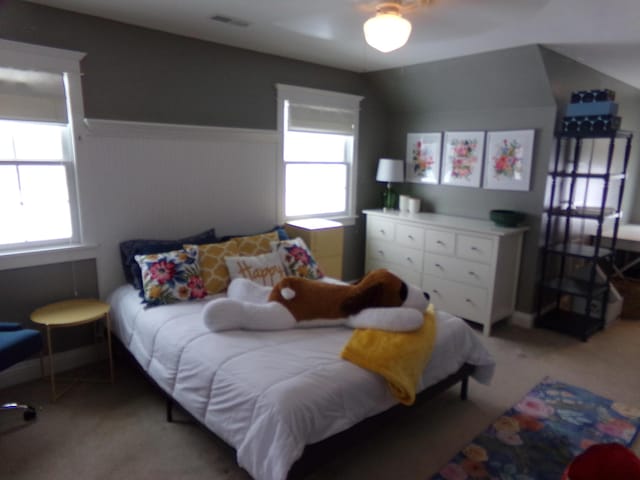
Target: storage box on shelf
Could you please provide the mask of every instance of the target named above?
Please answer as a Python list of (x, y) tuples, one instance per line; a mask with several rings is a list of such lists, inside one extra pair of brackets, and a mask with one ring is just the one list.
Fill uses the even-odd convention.
[(567, 106), (561, 127), (562, 133), (583, 134), (603, 134), (615, 132), (620, 128), (621, 122), (621, 117), (617, 116), (618, 104), (614, 102), (615, 98), (615, 92), (607, 89), (602, 89), (598, 90), (579, 91), (571, 93), (571, 103)]
[(496, 226), (488, 221), (427, 213), (385, 212), (381, 210), (364, 210), (367, 217), (366, 238), (366, 272), (378, 268), (386, 268), (403, 278), (406, 282), (419, 286), (431, 296), (431, 300), (435, 307), (482, 325), (484, 334), (489, 335), (493, 323), (510, 316), (514, 312), (523, 236), (528, 227), (505, 228)]

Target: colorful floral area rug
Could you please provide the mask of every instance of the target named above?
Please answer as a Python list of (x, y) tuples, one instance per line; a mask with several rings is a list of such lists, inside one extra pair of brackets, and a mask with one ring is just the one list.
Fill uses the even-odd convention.
[(628, 446), (632, 444), (640, 428), (640, 406), (628, 406), (597, 395), (587, 390), (546, 378), (533, 389), (517, 404), (506, 412), (462, 450), (434, 476), (431, 480), (474, 480), (479, 479), (502, 480), (559, 480), (565, 469), (574, 457), (593, 444), (615, 442)]

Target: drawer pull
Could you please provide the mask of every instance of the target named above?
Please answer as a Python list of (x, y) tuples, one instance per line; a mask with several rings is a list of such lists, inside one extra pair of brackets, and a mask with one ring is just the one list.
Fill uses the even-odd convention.
[(440, 292), (436, 289), (433, 289), (432, 291), (433, 293), (438, 295), (441, 296)]
[(466, 303), (473, 304), (473, 301), (471, 299), (467, 298), (465, 300)]
[(383, 235), (387, 234), (386, 233), (384, 229), (380, 229), (379, 232)]
[(407, 262), (413, 264), (413, 261), (411, 257), (406, 257)]
[(479, 248), (475, 246), (471, 246), (470, 248), (471, 250), (476, 252), (480, 252), (480, 249)]
[(443, 241), (439, 240), (438, 241), (437, 239), (436, 244), (443, 246), (446, 244)]
[(469, 271), (468, 273), (470, 276), (477, 277), (477, 274), (473, 271)]
[(409, 234), (408, 237), (408, 239), (413, 240), (414, 240), (414, 237), (413, 236)]
[(377, 251), (380, 256), (384, 256), (385, 255), (384, 251), (380, 249), (380, 250)]
[(436, 262), (435, 267), (436, 267), (441, 270), (445, 270), (444, 269), (441, 264), (437, 263)]

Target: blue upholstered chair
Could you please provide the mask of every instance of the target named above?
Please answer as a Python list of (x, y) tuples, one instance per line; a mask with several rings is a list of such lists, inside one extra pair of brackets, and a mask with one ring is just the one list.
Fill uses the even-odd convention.
[[(42, 351), (42, 338), (39, 330), (29, 329), (25, 329), (18, 323), (0, 322), (0, 371), (1, 371)], [(17, 403), (7, 403), (0, 406), (0, 411), (18, 410), (23, 412), (24, 420), (33, 420), (36, 416), (36, 411), (34, 407), (28, 405)]]

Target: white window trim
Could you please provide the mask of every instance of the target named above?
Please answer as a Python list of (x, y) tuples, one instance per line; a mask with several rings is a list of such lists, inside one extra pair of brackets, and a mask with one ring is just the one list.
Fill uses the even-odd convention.
[[(86, 53), (28, 44), (6, 40), (0, 40), (0, 66), (19, 69), (43, 71), (63, 75), (66, 89), (66, 100), (68, 105), (70, 138), (78, 140), (85, 132), (81, 79), (80, 62)], [(73, 230), (73, 238), (68, 245), (59, 244), (50, 247), (36, 246), (32, 248), (17, 247), (13, 250), (5, 250), (0, 253), (0, 270), (83, 259), (90, 253), (91, 258), (95, 258), (95, 246), (83, 245), (80, 205), (78, 194), (78, 163), (79, 155), (77, 141), (71, 141), (70, 146), (73, 162), (73, 178), (68, 179), (70, 202)]]
[(0, 252), (0, 271), (59, 263), (62, 263), (97, 258), (99, 246), (88, 244), (71, 244), (66, 246), (34, 248), (27, 250)]
[[(277, 99), (278, 151), (278, 165), (276, 190), (277, 194), (277, 213), (281, 224), (286, 220), (284, 209), (285, 201), (284, 180), (284, 137), (285, 133), (284, 124), (284, 101), (314, 105), (322, 105), (331, 108), (359, 111), (361, 100), (365, 97), (344, 93), (276, 83)], [(359, 132), (359, 116), (358, 114), (354, 127), (353, 155), (348, 189), (347, 208), (347, 217), (341, 216), (333, 216), (322, 217), (342, 222), (346, 225), (354, 225), (357, 217), (356, 212), (356, 198)]]

